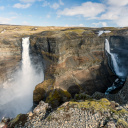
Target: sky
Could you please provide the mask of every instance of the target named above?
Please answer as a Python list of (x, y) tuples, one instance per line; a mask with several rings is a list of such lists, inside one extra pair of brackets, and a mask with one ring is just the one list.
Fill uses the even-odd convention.
[(124, 27), (128, 26), (128, 0), (0, 0), (0, 24), (24, 25), (41, 26), (71, 26), (90, 27)]

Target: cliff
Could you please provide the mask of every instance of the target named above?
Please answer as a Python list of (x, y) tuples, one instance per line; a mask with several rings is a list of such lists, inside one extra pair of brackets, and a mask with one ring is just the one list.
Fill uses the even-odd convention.
[(63, 27), (43, 27), (25, 26), (7, 25), (0, 25), (0, 88), (3, 87), (3, 83), (10, 79), (12, 79), (13, 75), (17, 70), (19, 68), (20, 68), (21, 57), (22, 49), (22, 44), (21, 46), (22, 38), (24, 37), (32, 35), (32, 34), (37, 33), (48, 30), (52, 30), (56, 29), (56, 30), (65, 28)]
[[(21, 45), (21, 38), (26, 36), (30, 36), (31, 47), (30, 48), (30, 52), (32, 56), (36, 56), (38, 53), (43, 58), (44, 66), (45, 80), (41, 83), (36, 86), (33, 95), (33, 101), (35, 105), (39, 104), (34, 110), (34, 111), (27, 114), (22, 114), (18, 115), (15, 119), (9, 120), (3, 120), (8, 126), (13, 127), (41, 127), (39, 126), (47, 127), (51, 127), (50, 125), (57, 127), (69, 127), (73, 126), (76, 127), (80, 126), (93, 127), (101, 127), (108, 128), (106, 127), (128, 128), (127, 120), (128, 122), (127, 101), (127, 80), (124, 86), (117, 94), (111, 95), (106, 97), (103, 93), (113, 82), (117, 77), (111, 69), (108, 64), (109, 60), (105, 53), (104, 46), (104, 42), (107, 38), (110, 42), (111, 48), (111, 52), (120, 54), (121, 63), (125, 61), (125, 57), (124, 56), (127, 52), (127, 41), (128, 33), (127, 28), (84, 28), (44, 27), (20, 26), (2, 26), (0, 35), (1, 51), (1, 63), (0, 67), (1, 71), (0, 76), (2, 82), (8, 80), (7, 73), (9, 77), (19, 66), (21, 58), (21, 54), (22, 50)], [(98, 37), (99, 30), (107, 30), (112, 31), (109, 33), (104, 33)], [(122, 67), (122, 69), (127, 67), (127, 61)], [(120, 97), (121, 99), (121, 103), (126, 105), (121, 106), (117, 103), (120, 103)], [(124, 48), (123, 52), (120, 51)], [(33, 60), (35, 64), (37, 62)], [(110, 100), (116, 100), (114, 101), (108, 101)], [(105, 99), (108, 98), (109, 100)], [(62, 103), (67, 102), (64, 104)], [(127, 69), (126, 72), (127, 75)]]
[[(108, 65), (107, 59), (106, 55), (104, 51), (104, 42), (106, 38), (110, 40), (110, 44), (113, 49), (116, 49), (116, 52), (120, 52), (117, 47), (127, 47), (121, 42), (127, 41), (127, 34), (128, 36), (127, 28), (83, 28), (79, 28), (49, 27), (43, 27), (21, 26), (9, 26), (3, 25), (5, 26), (1, 26), (0, 32), (1, 53), (0, 51), (1, 57), (1, 61), (0, 68), (1, 72), (0, 75), (1, 75), (0, 79), (1, 83), (9, 79), (10, 75), (14, 73), (19, 66), (21, 58), (21, 54), (22, 50), (21, 45), (21, 38), (26, 36), (30, 36), (31, 45), (30, 50), (32, 55), (40, 54), (44, 60), (45, 74), (45, 78), (44, 82), (36, 86), (34, 92), (33, 97), (34, 103), (38, 103), (42, 100), (47, 100), (49, 103), (49, 94), (54, 92), (55, 89), (64, 91), (65, 92), (71, 94), (72, 98), (76, 93), (82, 92), (86, 92), (84, 93), (91, 95), (96, 91), (100, 92), (104, 92), (110, 86), (111, 86), (116, 77)], [(112, 32), (108, 33), (104, 33), (98, 37), (98, 32), (101, 30), (108, 30)], [(122, 58), (122, 54), (120, 58)]]
[[(109, 39), (109, 37), (114, 35), (118, 35), (119, 31), (113, 28), (101, 28), (105, 30), (106, 30), (110, 29), (111, 33), (105, 33), (98, 37), (98, 35), (99, 29), (89, 28), (68, 28), (70, 29), (66, 29), (58, 31), (47, 31), (37, 34), (32, 35), (30, 39), (31, 39), (31, 43), (33, 52), (37, 52), (41, 54), (43, 56), (45, 63), (45, 81), (42, 83), (36, 86), (34, 93), (33, 100), (34, 98), (34, 103), (39, 103), (40, 99), (41, 100), (47, 99), (47, 94), (54, 89), (61, 89), (67, 91), (73, 96), (77, 93), (81, 92), (85, 92), (87, 94), (91, 95), (96, 91), (103, 92), (109, 87), (107, 86), (111, 86), (116, 77), (110, 70), (107, 63), (107, 58), (104, 51), (104, 44), (105, 38)], [(126, 30), (121, 30), (124, 31)], [(43, 96), (42, 94), (43, 91)]]

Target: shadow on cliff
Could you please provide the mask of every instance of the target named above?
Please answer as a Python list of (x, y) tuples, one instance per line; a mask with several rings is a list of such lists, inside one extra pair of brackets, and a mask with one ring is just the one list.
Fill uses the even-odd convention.
[[(79, 84), (77, 84), (74, 82), (66, 81), (66, 80), (64, 81), (68, 82), (72, 84), (67, 88), (67, 90), (72, 96), (73, 97), (75, 96), (73, 95), (83, 92), (90, 95), (94, 94), (96, 91), (104, 93), (107, 89), (108, 87), (112, 86), (113, 83), (117, 77), (117, 76), (112, 73), (107, 64), (107, 67), (104, 63), (104, 62), (103, 60), (101, 64), (100, 64), (99, 68), (97, 68), (93, 67), (89, 68), (89, 71), (90, 79), (88, 80), (86, 80), (86, 78), (88, 76), (82, 76), (82, 79), (78, 79), (81, 74), (81, 73), (76, 75), (76, 76), (73, 77), (78, 80), (75, 81), (79, 81)], [(83, 78), (85, 77), (85, 79)]]

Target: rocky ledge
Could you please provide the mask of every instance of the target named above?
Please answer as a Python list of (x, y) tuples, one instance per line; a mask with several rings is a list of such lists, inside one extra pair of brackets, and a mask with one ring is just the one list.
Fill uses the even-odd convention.
[[(128, 77), (124, 86), (117, 94), (111, 96), (120, 96), (120, 97), (121, 98), (116, 99), (117, 102), (110, 100), (107, 99), (108, 98), (111, 99), (109, 95), (105, 98), (103, 98), (107, 96), (101, 93), (96, 93), (92, 96), (90, 96), (84, 93), (76, 94), (73, 99), (69, 101), (64, 103), (58, 107), (54, 108), (47, 103), (43, 102), (45, 101), (40, 101), (39, 105), (32, 111), (34, 112), (30, 112), (26, 114), (21, 114), (17, 115), (17, 117), (11, 120), (4, 119), (2, 120), (2, 124), (9, 128), (14, 128), (12, 127), (19, 128), (54, 128), (52, 127), (59, 128), (109, 128), (128, 128), (128, 100), (127, 102), (128, 96), (127, 94), (128, 90)], [(122, 98), (121, 96), (123, 95), (125, 95), (125, 100), (123, 96)], [(119, 101), (123, 100), (122, 101), (122, 102)]]
[(24, 115), (23, 114), (17, 115), (17, 117), (9, 122), (5, 122), (4, 118), (3, 120), (9, 128), (14, 128), (12, 127), (19, 128), (67, 128), (115, 128), (128, 128), (128, 111), (117, 103), (113, 101), (108, 101), (107, 99), (103, 98), (99, 100), (92, 99), (88, 96), (84, 94), (81, 94), (85, 99), (78, 100), (78, 95), (77, 95), (75, 100), (68, 102), (66, 102), (59, 107), (55, 110), (52, 110), (48, 103), (44, 103), (43, 101), (40, 101), (39, 105), (35, 108), (33, 112), (29, 112), (28, 114)]

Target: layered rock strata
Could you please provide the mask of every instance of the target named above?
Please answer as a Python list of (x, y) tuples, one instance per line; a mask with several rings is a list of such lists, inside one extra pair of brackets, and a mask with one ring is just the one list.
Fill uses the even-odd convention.
[[(104, 52), (104, 44), (105, 38), (108, 38), (115, 33), (115, 34), (119, 34), (114, 31), (110, 33), (101, 35), (102, 36), (98, 37), (98, 29), (84, 28), (71, 28), (73, 29), (68, 29), (57, 31), (47, 31), (31, 36), (31, 44), (33, 52), (37, 52), (41, 54), (43, 57), (45, 61), (45, 68), (46, 66), (45, 75), (45, 80), (50, 81), (48, 85), (47, 83), (47, 89), (45, 89), (46, 85), (45, 81), (41, 84), (37, 85), (34, 91), (34, 102), (38, 104), (40, 100), (42, 100), (46, 99), (47, 93), (48, 92), (56, 88), (59, 88), (67, 91), (73, 96), (77, 93), (82, 92), (86, 92), (86, 93), (91, 95), (92, 94), (96, 91), (104, 92), (109, 86), (111, 86), (116, 77), (111, 71), (108, 66), (107, 62), (107, 58)], [(45, 95), (40, 91), (38, 90), (43, 90), (44, 93), (45, 91)], [(39, 94), (40, 98), (38, 99)]]
[(19, 63), (21, 59), (21, 39), (19, 38), (6, 38), (0, 37), (0, 85), (6, 81), (11, 78), (12, 74), (14, 74), (14, 73), (17, 69), (18, 68), (20, 63)]

